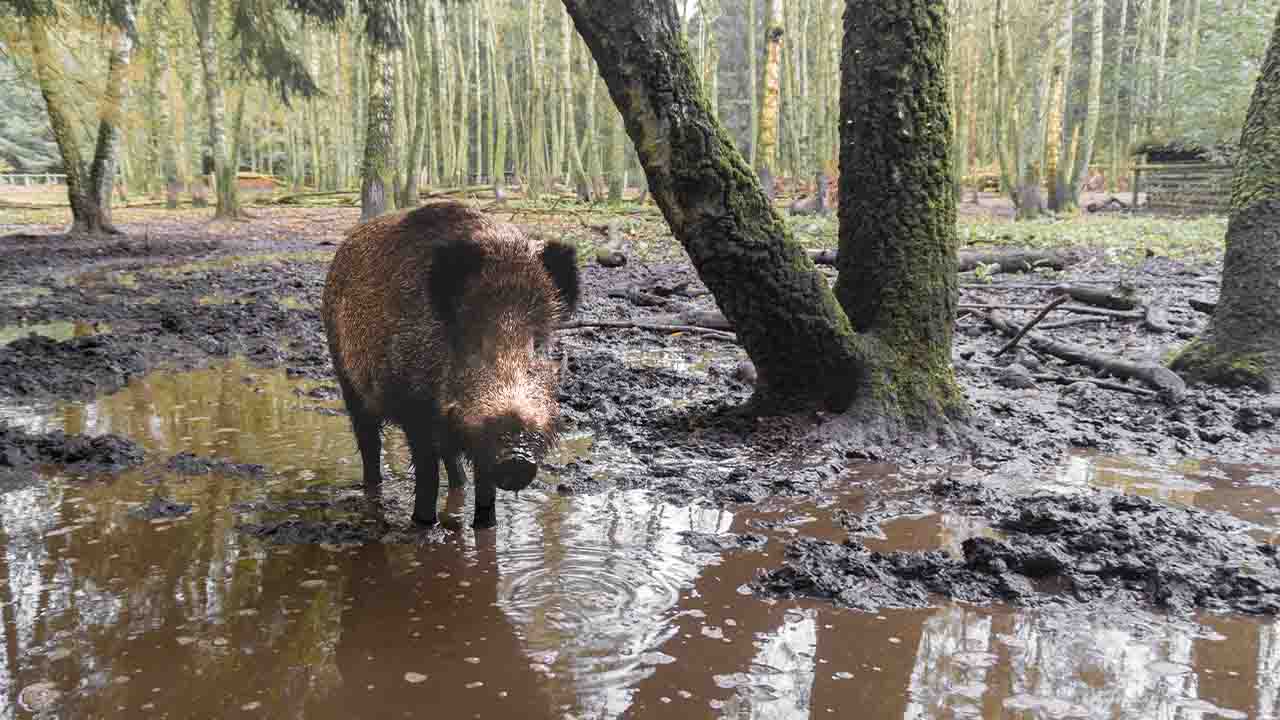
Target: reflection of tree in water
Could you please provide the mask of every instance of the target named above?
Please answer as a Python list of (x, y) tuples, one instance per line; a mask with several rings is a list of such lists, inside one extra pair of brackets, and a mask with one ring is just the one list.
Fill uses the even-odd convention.
[(723, 685), (734, 687), (734, 696), (724, 704), (718, 716), (725, 719), (758, 720), (800, 720), (810, 717), (815, 676), (817, 637), (816, 612), (794, 610), (788, 613), (782, 626), (758, 639), (755, 644), (758, 650), (748, 672), (722, 676), (717, 680)]
[(576, 707), (575, 713), (592, 718), (617, 718), (631, 705), (637, 683), (653, 672), (643, 655), (658, 650), (676, 630), (671, 617), (681, 589), (688, 586), (710, 560), (685, 545), (679, 533), (687, 530), (712, 533), (728, 530), (733, 515), (717, 509), (671, 506), (643, 491), (621, 491), (573, 498), (548, 497), (535, 517), (514, 511), (504, 521), (511, 525), (498, 531), (498, 558), (500, 570), (499, 605), (524, 636), (524, 645), (533, 663), (542, 666), (552, 710), (566, 704)]
[(947, 606), (924, 621), (910, 680), (910, 701), (904, 713), (905, 718), (967, 717), (974, 714), (981, 708), (978, 704), (986, 688), (988, 670), (994, 658), (991, 654), (991, 618), (972, 609), (958, 606)]
[(1023, 713), (1030, 717), (1056, 715), (1125, 718), (1198, 718), (1248, 713), (1248, 717), (1270, 717), (1265, 711), (1249, 712), (1256, 701), (1261, 709), (1274, 704), (1280, 669), (1280, 651), (1274, 648), (1276, 626), (1237, 619), (1207, 618), (1205, 631), (1188, 624), (1130, 615), (1126, 624), (1083, 613), (994, 611), (947, 607), (925, 623), (911, 676), (912, 702), (904, 716), (910, 718), (986, 717)]

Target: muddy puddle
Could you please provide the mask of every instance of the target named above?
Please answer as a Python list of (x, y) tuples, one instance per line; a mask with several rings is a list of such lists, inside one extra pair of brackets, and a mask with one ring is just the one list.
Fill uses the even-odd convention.
[[(95, 402), (4, 409), (0, 415), (32, 432), (119, 433), (148, 449), (149, 463), (119, 475), (80, 478), (46, 469), (39, 482), (0, 495), (0, 608), (4, 653), (0, 661), (1, 717), (140, 717), (827, 718), (1263, 718), (1280, 716), (1280, 628), (1272, 621), (1225, 615), (979, 607), (940, 601), (930, 608), (864, 613), (807, 600), (775, 601), (753, 596), (749, 586), (761, 568), (776, 566), (787, 540), (798, 534), (840, 541), (852, 534), (873, 550), (939, 549), (955, 555), (966, 538), (999, 534), (979, 520), (922, 506), (894, 465), (858, 464), (819, 498), (775, 498), (752, 505), (671, 504), (647, 489), (561, 495), (551, 482), (500, 501), (497, 530), (472, 532), (466, 493), (445, 493), (445, 528), (409, 542), (273, 544), (236, 528), (281, 517), (319, 523), (345, 523), (360, 514), (359, 462), (331, 387), (233, 361), (189, 373), (152, 373)], [(1103, 486), (1232, 513), (1273, 534), (1280, 525), (1279, 457), (1248, 466), (1165, 463), (1080, 455), (1034, 484), (1043, 489)], [(589, 461), (603, 479), (612, 471), (611, 447), (582, 430), (568, 436), (551, 465)], [(397, 432), (389, 434), (386, 464), (392, 486), (408, 477), (409, 459)], [(202, 473), (181, 472), (168, 460), (179, 452), (230, 463)]]

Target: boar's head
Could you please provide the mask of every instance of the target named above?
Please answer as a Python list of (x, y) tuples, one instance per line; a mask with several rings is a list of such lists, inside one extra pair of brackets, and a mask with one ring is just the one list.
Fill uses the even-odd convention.
[(512, 227), (510, 236), (497, 241), (463, 241), (441, 246), (433, 261), (431, 288), (433, 305), (443, 323), (448, 346), (444, 363), (447, 367), (437, 395), (449, 434), (474, 464), (478, 483), (492, 482), (499, 488), (516, 492), (533, 481), (540, 460), (557, 439), (559, 365), (547, 355), (556, 326), (573, 312), (580, 295), (575, 247), (559, 242), (542, 243), (528, 240)]

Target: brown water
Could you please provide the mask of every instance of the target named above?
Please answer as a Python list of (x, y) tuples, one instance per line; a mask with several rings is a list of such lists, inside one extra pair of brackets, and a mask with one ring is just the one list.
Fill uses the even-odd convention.
[[(152, 375), (94, 403), (10, 410), (5, 415), (35, 429), (125, 433), (162, 457), (183, 450), (269, 466), (268, 480), (175, 476), (154, 465), (113, 478), (79, 479), (51, 473), (42, 484), (0, 494), (1, 718), (47, 715), (64, 717), (855, 718), (1273, 718), (1280, 715), (1280, 630), (1274, 622), (1207, 615), (1180, 621), (1153, 615), (978, 608), (944, 603), (927, 610), (857, 613), (810, 602), (767, 602), (743, 594), (757, 568), (775, 565), (791, 532), (843, 538), (834, 510), (862, 508), (861, 482), (893, 482), (894, 467), (855, 468), (852, 490), (818, 501), (773, 501), (751, 508), (676, 507), (640, 490), (571, 497), (525, 492), (500, 502), (498, 530), (476, 533), (465, 527), (466, 497), (447, 495), (449, 537), (439, 544), (269, 547), (233, 529), (260, 516), (232, 504), (349, 494), (360, 474), (346, 419), (313, 410), (336, 405), (295, 395), (295, 381), (235, 361), (204, 372)], [(1073, 458), (1048, 485), (1104, 484), (1233, 512), (1274, 531), (1277, 525), (1276, 467), (1151, 466), (1109, 458)], [(918, 513), (890, 519), (867, 542), (880, 548), (956, 548), (965, 537), (992, 532), (969, 518)], [(681, 541), (680, 531), (741, 532), (765, 529), (772, 539), (762, 551), (717, 555), (695, 552)], [(128, 513), (156, 493), (194, 506), (184, 519), (147, 521)], [(407, 472), (406, 453), (397, 438), (387, 460), (393, 478)], [(607, 451), (578, 435), (563, 450), (572, 455)]]

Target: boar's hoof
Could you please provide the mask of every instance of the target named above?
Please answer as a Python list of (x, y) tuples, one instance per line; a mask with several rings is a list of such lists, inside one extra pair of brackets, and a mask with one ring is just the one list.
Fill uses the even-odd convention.
[(496, 504), (485, 507), (476, 506), (473, 524), (473, 528), (478, 529), (485, 529), (495, 527), (497, 523), (496, 516)]
[(527, 458), (521, 457), (514, 457), (493, 467), (494, 483), (501, 489), (514, 492), (526, 488), (533, 480), (537, 471), (537, 464)]

